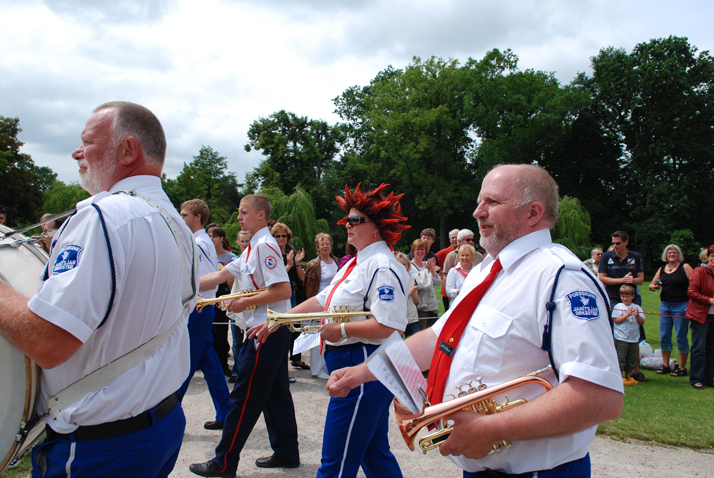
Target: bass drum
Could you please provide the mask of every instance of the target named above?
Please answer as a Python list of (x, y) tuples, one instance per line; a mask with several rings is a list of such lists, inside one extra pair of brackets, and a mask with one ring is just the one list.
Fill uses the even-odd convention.
[[(4, 384), (0, 389), (0, 461), (0, 474), (4, 471), (16, 457), (20, 455), (41, 439), (44, 433), (44, 428), (41, 423), (32, 429), (39, 379), (39, 369), (34, 362), (16, 349), (0, 335), (0, 381)], [(5, 239), (0, 239), (0, 280), (10, 285), (13, 289), (29, 298), (36, 294), (48, 256), (42, 250), (27, 242), (27, 237), (20, 235)], [(13, 230), (0, 224), (0, 232), (7, 233)]]

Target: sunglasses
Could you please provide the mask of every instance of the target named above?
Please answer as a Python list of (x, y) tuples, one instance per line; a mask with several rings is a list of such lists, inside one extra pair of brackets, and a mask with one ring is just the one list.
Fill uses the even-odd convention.
[(367, 217), (355, 216), (345, 217), (346, 224), (350, 224), (351, 226), (355, 226), (360, 224), (362, 223), (366, 223), (373, 222)]
[(622, 244), (622, 242), (612, 242), (612, 244), (618, 246)]
[(274, 235), (274, 238), (287, 238), (288, 236), (284, 234), (280, 234), (278, 235)]
[(469, 242), (473, 243), (474, 241), (474, 239), (472, 238), (467, 238), (463, 239), (463, 242)]

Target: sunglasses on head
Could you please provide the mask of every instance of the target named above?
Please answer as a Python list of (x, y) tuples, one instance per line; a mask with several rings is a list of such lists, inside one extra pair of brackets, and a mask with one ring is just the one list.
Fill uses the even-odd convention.
[(345, 218), (346, 224), (350, 224), (351, 226), (355, 226), (364, 223), (373, 222), (367, 217), (355, 216), (352, 216)]

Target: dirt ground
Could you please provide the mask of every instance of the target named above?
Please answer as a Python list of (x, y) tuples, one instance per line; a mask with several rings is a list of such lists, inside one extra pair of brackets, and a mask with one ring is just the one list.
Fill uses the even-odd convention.
[[(329, 398), (325, 389), (326, 381), (312, 376), (309, 371), (290, 368), (297, 381), (291, 386), (298, 424), (301, 461), (302, 465), (296, 469), (262, 469), (255, 466), (255, 459), (272, 455), (264, 421), (259, 420), (242, 453), (238, 473), (239, 477), (282, 477), (301, 478), (314, 477), (320, 464), (322, 436), (325, 414)], [(714, 454), (697, 452), (681, 448), (669, 448), (638, 443), (625, 443), (605, 438), (596, 437), (591, 447), (592, 477), (604, 478), (670, 476), (681, 478), (698, 477), (714, 477)], [(189, 464), (212, 459), (215, 447), (220, 440), (221, 432), (204, 430), (203, 423), (215, 419), (212, 403), (202, 373), (196, 372), (183, 402), (187, 423), (183, 446), (171, 478), (183, 478), (196, 477), (188, 469)], [(410, 452), (397, 429), (394, 419), (390, 423), (390, 446), (400, 465), (405, 478), (462, 477), (461, 470), (436, 451), (432, 451), (425, 455), (418, 451)], [(309, 353), (303, 353), (307, 363)]]

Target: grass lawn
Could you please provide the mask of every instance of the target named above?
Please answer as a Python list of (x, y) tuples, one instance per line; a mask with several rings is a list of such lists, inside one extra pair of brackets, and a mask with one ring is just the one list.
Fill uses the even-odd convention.
[[(695, 449), (714, 449), (714, 428), (711, 424), (712, 408), (714, 401), (714, 389), (708, 388), (702, 391), (693, 389), (689, 384), (688, 377), (675, 378), (668, 375), (658, 375), (652, 370), (642, 370), (650, 382), (626, 387), (623, 413), (619, 418), (599, 425), (597, 433), (624, 440), (632, 438), (665, 445), (683, 446)], [(659, 292), (651, 292), (646, 288), (652, 278), (650, 276), (640, 288), (645, 313), (659, 313)], [(655, 351), (659, 347), (659, 315), (646, 315), (645, 330), (647, 341)], [(440, 286), (436, 287), (437, 297), (441, 299)], [(440, 315), (443, 314), (443, 304), (440, 299)], [(676, 348), (671, 357), (678, 359)]]

